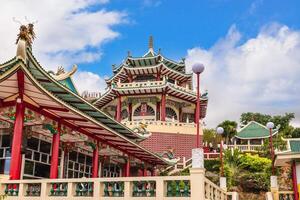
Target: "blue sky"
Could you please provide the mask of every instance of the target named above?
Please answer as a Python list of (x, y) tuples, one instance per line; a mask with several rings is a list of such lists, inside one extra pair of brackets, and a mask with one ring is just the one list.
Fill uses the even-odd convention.
[[(114, 27), (121, 35), (114, 40), (106, 43), (102, 48), (103, 54), (101, 59), (93, 63), (83, 64), (87, 69), (101, 75), (111, 75), (111, 65), (120, 63), (125, 57), (129, 49), (134, 56), (143, 55), (147, 47), (147, 42), (149, 35), (154, 35), (155, 49), (162, 48), (163, 53), (167, 56), (176, 60), (186, 56), (186, 50), (198, 46), (208, 49), (217, 41), (225, 35), (230, 27), (234, 24), (243, 34), (242, 42), (256, 35), (262, 26), (268, 23), (275, 22), (287, 25), (293, 29), (298, 29), (300, 25), (300, 15), (299, 11), (300, 5), (300, 1), (296, 0), (290, 0), (286, 1), (278, 0), (273, 0), (269, 1), (263, 0), (197, 0), (192, 1), (166, 0), (113, 0), (107, 4), (98, 7), (104, 7), (108, 10), (116, 10), (126, 12), (128, 22)], [(93, 11), (98, 8), (92, 7)]]
[(209, 100), (207, 115), (205, 121), (208, 127), (213, 127), (225, 119), (238, 120), (241, 113), (250, 111), (275, 115), (293, 111), (296, 115), (293, 125), (300, 127), (300, 25), (300, 0), (196, 0), (190, 1), (168, 0), (69, 0), (65, 1), (57, 0), (46, 1), (34, 0), (3, 0), (0, 9), (0, 23), (4, 28), (0, 29), (0, 59), (1, 63), (15, 56), (15, 41), (19, 24), (12, 21), (13, 17), (26, 24), (25, 16), (32, 21), (38, 20), (35, 29), (37, 37), (33, 46), (33, 52), (45, 69), (50, 70), (56, 70), (58, 66), (62, 66), (69, 71), (73, 64), (78, 64), (78, 70), (74, 77), (75, 84), (80, 92), (85, 90), (104, 92), (106, 85), (104, 79), (112, 74), (112, 64), (120, 64), (130, 49), (132, 56), (142, 56), (147, 50), (148, 36), (153, 35), (155, 49), (161, 48), (164, 55), (169, 58), (176, 60), (186, 57), (187, 72), (191, 70), (191, 66), (196, 62), (202, 62), (206, 67), (201, 79), (201, 91), (208, 90)]

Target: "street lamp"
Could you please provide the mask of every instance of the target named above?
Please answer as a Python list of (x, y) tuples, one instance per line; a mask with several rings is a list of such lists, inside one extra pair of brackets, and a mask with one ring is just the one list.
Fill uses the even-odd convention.
[(272, 174), (273, 176), (275, 172), (274, 163), (274, 151), (273, 144), (272, 135), (272, 131), (274, 127), (274, 123), (272, 122), (268, 122), (266, 125), (266, 126), (269, 130), (270, 134), (269, 143), (270, 150), (271, 152), (272, 168)]
[[(223, 154), (222, 156), (223, 152), (223, 140), (222, 138), (220, 145), (220, 156), (221, 168), (220, 172), (221, 170), (221, 177), (225, 176), (224, 175), (223, 159)], [(218, 127), (216, 131), (217, 131), (217, 134), (222, 135), (224, 133), (224, 129), (222, 127)]]
[(195, 147), (199, 148), (200, 147), (200, 143), (199, 138), (200, 140), (199, 131), (200, 127), (199, 125), (200, 109), (200, 75), (204, 70), (204, 65), (200, 63), (196, 63), (192, 66), (192, 70), (197, 76), (197, 94), (196, 111), (196, 117), (195, 115), (197, 130), (197, 136), (196, 140), (197, 140), (196, 144), (197, 146)]

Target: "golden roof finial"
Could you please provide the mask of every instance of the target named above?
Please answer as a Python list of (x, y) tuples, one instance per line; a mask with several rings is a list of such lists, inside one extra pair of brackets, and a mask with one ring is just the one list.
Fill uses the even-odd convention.
[(153, 37), (154, 36), (150, 35), (149, 40), (148, 48), (153, 50)]

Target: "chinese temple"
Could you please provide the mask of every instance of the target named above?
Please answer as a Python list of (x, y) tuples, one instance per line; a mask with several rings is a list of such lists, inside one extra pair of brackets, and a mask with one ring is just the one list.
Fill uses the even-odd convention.
[[(68, 73), (60, 66), (57, 72), (47, 72), (33, 55), (32, 44), (35, 37), (32, 24), (21, 26), (17, 41), (17, 52), (15, 57), (0, 65), (0, 171), (0, 175), (7, 174), (10, 179), (63, 178), (139, 176), (155, 175), (155, 171), (159, 168), (174, 164), (174, 160), (167, 156), (154, 153), (148, 149), (147, 145), (143, 145), (139, 143), (147, 137), (142, 126), (137, 129), (131, 129), (121, 123), (121, 116), (124, 120), (126, 113), (120, 112), (120, 103), (117, 110), (117, 121), (111, 117), (109, 109), (114, 104), (110, 104), (105, 100), (109, 95), (110, 101), (113, 96), (112, 92), (109, 92), (96, 102), (97, 107), (79, 95), (71, 77), (76, 71), (76, 66)], [(136, 108), (137, 104), (130, 101), (129, 105), (133, 106), (135, 113), (132, 119), (137, 120), (141, 114), (150, 120), (154, 120), (152, 115), (155, 111), (143, 105), (139, 112)], [(190, 75), (185, 75), (175, 70), (183, 70), (182, 65), (175, 66), (171, 77), (178, 73), (180, 83), (190, 85)], [(111, 85), (111, 91), (121, 91), (115, 94), (125, 94), (127, 90), (112, 86), (116, 78), (121, 77), (120, 80), (126, 80), (119, 71), (126, 69), (121, 67), (112, 80), (108, 81)], [(179, 86), (174, 85), (174, 89), (166, 90), (165, 86), (161, 85), (164, 95), (165, 101), (169, 101)], [(188, 92), (182, 91), (182, 99), (194, 99)], [(170, 119), (178, 120), (179, 116), (164, 114), (163, 119)], [(118, 101), (124, 105), (131, 99), (127, 95), (125, 99), (120, 97)], [(151, 51), (148, 57), (152, 62), (155, 57)], [(164, 77), (166, 73), (162, 68), (161, 72)], [(167, 61), (172, 67), (174, 62)], [(162, 106), (170, 105), (163, 102)], [(108, 104), (103, 107), (102, 102)], [(186, 112), (182, 112), (182, 119)], [(147, 102), (146, 106), (153, 105)], [(117, 85), (123, 84), (119, 81)], [(102, 112), (99, 108), (103, 108)]]
[[(191, 151), (196, 145), (196, 122), (199, 117), (201, 121), (205, 117), (208, 99), (207, 92), (201, 95), (200, 102), (200, 116), (196, 118), (196, 104), (197, 96), (192, 83), (192, 73), (188, 73), (186, 70), (185, 60), (177, 62), (167, 58), (159, 51), (155, 53), (153, 45), (153, 39), (151, 36), (149, 40), (148, 50), (142, 57), (133, 57), (128, 51), (128, 55), (121, 64), (117, 67), (113, 64), (113, 76), (106, 80), (107, 86), (107, 91), (94, 101), (94, 105), (110, 116), (126, 126), (135, 132), (138, 131), (143, 132), (143, 140), (140, 144), (144, 147), (162, 155), (173, 152), (176, 158), (191, 158)], [(202, 143), (202, 129), (200, 126), (200, 143)]]

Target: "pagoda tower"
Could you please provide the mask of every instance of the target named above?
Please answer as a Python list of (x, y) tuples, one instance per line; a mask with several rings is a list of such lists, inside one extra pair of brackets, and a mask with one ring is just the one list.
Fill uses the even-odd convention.
[[(128, 127), (140, 133), (144, 130), (146, 138), (140, 142), (141, 145), (157, 153), (161, 154), (173, 152), (175, 157), (186, 158), (191, 158), (191, 149), (196, 147), (196, 125), (195, 121), (196, 101), (196, 93), (193, 87), (192, 80), (192, 73), (187, 73), (184, 58), (181, 62), (176, 62), (163, 56), (160, 50), (156, 53), (153, 47), (153, 39), (150, 35), (148, 50), (143, 57), (132, 57), (128, 51), (128, 55), (121, 64), (117, 67), (113, 65), (113, 77), (106, 79), (107, 87), (106, 92), (99, 97), (94, 104), (103, 111)], [(200, 120), (202, 121), (206, 114), (207, 102), (208, 102), (207, 93), (201, 95), (200, 102)], [(202, 144), (202, 128), (200, 128), (200, 144)]]

